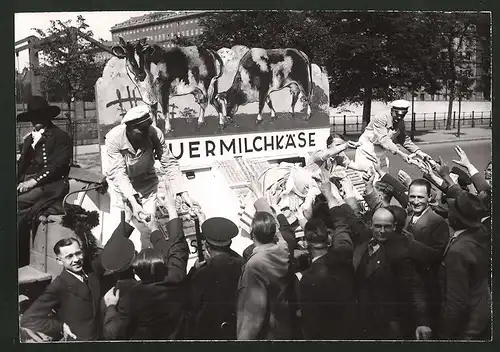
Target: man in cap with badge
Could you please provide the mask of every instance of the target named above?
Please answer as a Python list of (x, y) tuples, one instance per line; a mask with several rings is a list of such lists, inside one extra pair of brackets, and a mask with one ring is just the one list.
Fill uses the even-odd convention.
[(150, 231), (144, 222), (155, 215), (158, 189), (161, 176), (157, 174), (154, 164), (156, 159), (160, 160), (161, 171), (166, 177), (166, 187), (171, 187), (175, 194), (181, 194), (184, 201), (191, 207), (195, 206), (187, 191), (185, 182), (177, 160), (173, 157), (161, 131), (151, 123), (153, 123), (148, 106), (140, 105), (131, 109), (125, 114), (121, 124), (110, 130), (106, 136), (107, 166), (106, 176), (109, 181), (112, 207), (112, 212), (126, 210), (127, 219), (131, 219), (136, 228), (141, 232), (141, 248), (152, 248), (149, 238)]
[(236, 340), (236, 303), (238, 284), (243, 264), (243, 258), (231, 249), (231, 239), (237, 236), (239, 231), (237, 226), (230, 220), (220, 217), (215, 217), (206, 220), (202, 225), (202, 233), (206, 241), (205, 262), (196, 262), (194, 267), (190, 270), (188, 277), (190, 288), (190, 318), (189, 337), (195, 339)]
[[(388, 167), (388, 160), (385, 156), (386, 151), (390, 151), (394, 155), (399, 154), (408, 164), (416, 164), (414, 156), (419, 156), (423, 159), (431, 158), (426, 153), (422, 152), (418, 146), (413, 143), (405, 131), (404, 117), (407, 114), (410, 103), (405, 100), (396, 100), (391, 103), (391, 109), (390, 114), (377, 115), (373, 117), (366, 127), (365, 130), (358, 140), (359, 146), (356, 152), (355, 161), (357, 165), (363, 168), (367, 171), (373, 164), (369, 156), (374, 156), (379, 159), (382, 167)], [(402, 146), (412, 154), (406, 154), (399, 149), (397, 144)]]
[(61, 111), (59, 107), (49, 105), (45, 98), (38, 96), (33, 96), (28, 103), (27, 110), (17, 116), (17, 122), (31, 122), (34, 128), (32, 132), (25, 137), (18, 163), (18, 184), (17, 188), (19, 213), (18, 223), (20, 243), (19, 248), (19, 266), (29, 264), (29, 240), (30, 224), (34, 229), (38, 222), (35, 220), (45, 211), (58, 200), (62, 200), (69, 191), (69, 183), (67, 177), (69, 173), (72, 156), (72, 142), (69, 135), (51, 122)]

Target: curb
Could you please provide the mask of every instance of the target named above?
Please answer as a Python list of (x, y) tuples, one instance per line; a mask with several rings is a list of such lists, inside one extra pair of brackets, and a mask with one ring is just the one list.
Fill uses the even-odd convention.
[(443, 143), (464, 142), (475, 141), (488, 140), (492, 140), (492, 136), (483, 136), (481, 137), (467, 137), (465, 138), (455, 137), (455, 139), (446, 139), (440, 140), (430, 141), (414, 142), (418, 145), (440, 144)]

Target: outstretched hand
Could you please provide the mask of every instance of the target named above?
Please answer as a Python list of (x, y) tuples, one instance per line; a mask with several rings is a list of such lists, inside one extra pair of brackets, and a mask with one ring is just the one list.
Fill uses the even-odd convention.
[(452, 160), (453, 162), (466, 168), (469, 168), (472, 164), (469, 159), (467, 155), (460, 146), (456, 145), (454, 149), (455, 149), (455, 151), (458, 155), (460, 159), (458, 160)]
[(438, 173), (443, 179), (449, 177), (451, 171), (449, 165), (442, 160), (441, 156), (439, 156), (439, 161), (440, 167), (439, 165)]

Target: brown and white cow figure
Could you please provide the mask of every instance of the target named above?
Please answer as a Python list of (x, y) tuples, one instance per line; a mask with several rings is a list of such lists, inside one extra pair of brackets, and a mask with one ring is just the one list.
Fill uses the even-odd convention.
[(223, 119), (221, 108), (215, 100), (218, 90), (218, 78), (223, 74), (223, 63), (217, 52), (199, 46), (177, 47), (165, 49), (157, 45), (146, 44), (146, 38), (138, 40), (134, 45), (120, 37), (120, 44), (112, 48), (113, 54), (119, 58), (125, 58), (127, 73), (140, 92), (142, 100), (149, 105), (156, 122), (158, 103), (161, 104), (165, 123), (164, 132), (168, 134), (172, 129), (169, 116), (169, 96), (178, 96), (192, 94), (200, 107), (200, 111), (197, 123), (198, 127), (205, 124), (205, 110), (209, 101), (219, 113), (219, 120)]
[(226, 122), (232, 120), (239, 106), (255, 102), (259, 102), (258, 114), (256, 124), (262, 123), (262, 111), (266, 102), (271, 110), (271, 118), (275, 120), (276, 116), (270, 97), (270, 93), (288, 87), (292, 96), (290, 113), (295, 114), (295, 105), (301, 92), (305, 98), (307, 106), (307, 112), (306, 119), (310, 119), (311, 113), (312, 83), (312, 68), (308, 56), (301, 51), (293, 48), (275, 49), (252, 48), (244, 54), (241, 59), (231, 87), (226, 91), (218, 94), (216, 99), (222, 107), (222, 112), (225, 118), (222, 122), (222, 129)]

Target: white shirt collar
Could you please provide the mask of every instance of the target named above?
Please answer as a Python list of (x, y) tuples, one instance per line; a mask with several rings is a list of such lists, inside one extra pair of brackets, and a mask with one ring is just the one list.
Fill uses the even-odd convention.
[(38, 131), (35, 130), (31, 132), (31, 133), (33, 140), (32, 147), (34, 148), (38, 142), (41, 138), (43, 133), (44, 133), (45, 129), (44, 130), (43, 128)]
[(461, 229), (463, 230), (459, 230), (455, 231), (455, 232), (452, 237), (453, 238), (457, 237), (461, 234), (467, 230), (468, 229)]
[(84, 282), (83, 279), (84, 276), (88, 276), (83, 272), (83, 270), (81, 275), (79, 275), (69, 270), (65, 270), (69, 273), (75, 277), (80, 281), (83, 283)]
[(324, 256), (325, 255), (327, 254), (325, 253), (323, 254), (318, 256), (312, 259), (312, 263), (313, 263), (318, 259)]

